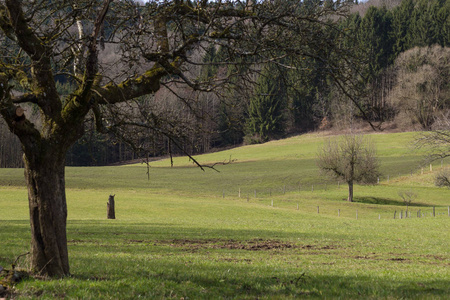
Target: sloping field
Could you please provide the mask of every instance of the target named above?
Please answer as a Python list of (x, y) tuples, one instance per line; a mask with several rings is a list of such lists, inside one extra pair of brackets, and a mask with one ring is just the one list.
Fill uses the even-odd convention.
[[(447, 298), (450, 293), (449, 215), (450, 191), (433, 186), (434, 175), (443, 167), (448, 166), (446, 161), (422, 168), (422, 153), (411, 149), (412, 133), (372, 135), (382, 164), (380, 183), (374, 186), (355, 186), (355, 203), (345, 202), (347, 189), (343, 183), (321, 177), (315, 163), (315, 153), (326, 137), (318, 134), (310, 134), (264, 144), (239, 148), (195, 157), (199, 162), (211, 165), (232, 160), (230, 164), (214, 166), (220, 172), (207, 168), (203, 172), (183, 157), (175, 158), (172, 169), (168, 160), (152, 162), (147, 179), (147, 167), (142, 164), (110, 167), (67, 168), (68, 234), (72, 277), (61, 280), (26, 279), (15, 287), (14, 298), (25, 298), (133, 299), (140, 298), (208, 299), (335, 298), (393, 298)], [(23, 169), (0, 169), (0, 266), (8, 268), (15, 258), (29, 250), (29, 226), (26, 190), (23, 179)], [(106, 220), (106, 202), (110, 194), (116, 194), (116, 220)], [(404, 218), (406, 207), (398, 193), (410, 190), (416, 195), (409, 208), (408, 218)], [(19, 260), (20, 267), (27, 268), (26, 256)]]

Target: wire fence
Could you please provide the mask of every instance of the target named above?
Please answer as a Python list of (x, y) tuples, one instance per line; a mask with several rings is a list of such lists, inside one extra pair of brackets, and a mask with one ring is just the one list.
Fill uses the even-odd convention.
[[(344, 202), (343, 207), (336, 209), (337, 204), (329, 205), (313, 205), (314, 200), (304, 200), (299, 197), (305, 196), (308, 192), (310, 197), (312, 193), (330, 191), (338, 189), (347, 190), (349, 185), (339, 182), (326, 182), (313, 184), (310, 182), (299, 182), (295, 184), (286, 184), (276, 187), (252, 188), (223, 188), (221, 197), (224, 199), (239, 199), (248, 202), (257, 203), (273, 207), (300, 210), (304, 212), (331, 215), (336, 215), (340, 217), (355, 218), (402, 219), (446, 216), (450, 216), (450, 206), (435, 206), (419, 203), (415, 203), (410, 199), (408, 203), (403, 199), (396, 200), (387, 198), (381, 199), (374, 197), (354, 196), (355, 202)], [(357, 208), (350, 207), (350, 203), (366, 204), (371, 207), (360, 208), (359, 212)], [(385, 182), (389, 181), (389, 175), (384, 178)], [(390, 206), (389, 208), (383, 209), (383, 206)], [(399, 207), (405, 206), (404, 210)], [(380, 184), (381, 178), (377, 180)], [(366, 202), (365, 198), (370, 198)]]
[[(384, 209), (379, 207), (375, 208), (372, 206), (361, 209), (350, 207), (351, 203), (361, 204), (357, 202), (348, 202), (342, 204), (343, 208), (336, 208), (337, 205), (313, 205), (311, 200), (301, 201), (297, 201), (293, 199), (271, 199), (268, 197), (251, 197), (247, 194), (243, 198), (241, 194), (240, 199), (250, 203), (255, 203), (276, 208), (296, 210), (310, 214), (319, 214), (331, 216), (360, 219), (372, 219), (376, 218), (381, 219), (405, 219), (418, 218), (450, 216), (450, 206), (428, 206), (424, 205), (417, 207), (413, 205), (405, 207), (404, 209), (398, 208), (394, 208)], [(226, 198), (224, 194), (222, 198)]]

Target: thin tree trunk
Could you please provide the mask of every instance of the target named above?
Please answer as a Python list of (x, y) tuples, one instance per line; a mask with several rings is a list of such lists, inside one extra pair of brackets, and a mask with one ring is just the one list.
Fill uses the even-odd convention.
[(115, 219), (115, 205), (114, 196), (116, 195), (110, 195), (107, 204), (107, 219)]
[(38, 152), (30, 158), (24, 155), (25, 169), (25, 177), (27, 181), (30, 214), (31, 236), (31, 265), (34, 272), (47, 275), (60, 277), (69, 275), (69, 265), (67, 245), (66, 230), (67, 209), (65, 191), (65, 176), (64, 172), (65, 162), (63, 154), (50, 153), (48, 151), (40, 156)]
[(349, 181), (348, 184), (349, 192), (348, 196), (348, 200), (349, 202), (353, 202), (353, 181)]

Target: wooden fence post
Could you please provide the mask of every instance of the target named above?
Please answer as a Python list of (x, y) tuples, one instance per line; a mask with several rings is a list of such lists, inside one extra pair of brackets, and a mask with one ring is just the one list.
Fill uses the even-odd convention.
[(107, 219), (115, 219), (115, 206), (114, 199), (115, 195), (110, 195), (107, 204)]

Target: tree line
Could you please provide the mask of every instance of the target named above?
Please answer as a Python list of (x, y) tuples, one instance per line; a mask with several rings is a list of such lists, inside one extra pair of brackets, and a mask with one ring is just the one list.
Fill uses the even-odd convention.
[[(291, 134), (332, 127), (345, 128), (358, 121), (363, 120), (372, 124), (374, 128), (398, 127), (402, 129), (432, 129), (437, 118), (445, 114), (449, 107), (449, 80), (450, 0), (402, 0), (388, 6), (386, 0), (367, 8), (367, 3), (355, 4), (351, 9), (353, 13), (339, 21), (339, 30), (332, 28), (322, 31), (319, 38), (330, 43), (339, 43), (349, 51), (355, 51), (355, 59), (360, 59), (364, 66), (356, 76), (357, 80), (354, 87), (362, 92), (352, 98), (352, 104), (341, 99), (348, 97), (334, 83), (328, 61), (339, 60), (325, 45), (314, 55), (304, 55), (301, 60), (281, 59), (269, 66), (252, 66), (254, 72), (249, 80), (241, 81), (242, 75), (249, 72), (250, 59), (246, 57), (239, 58), (243, 65), (227, 64), (226, 60), (231, 60), (229, 49), (218, 44), (207, 47), (197, 53), (203, 63), (189, 66), (199, 81), (218, 79), (226, 75), (229, 81), (213, 92), (202, 90), (192, 91), (175, 83), (164, 86), (155, 95), (145, 96), (136, 104), (139, 110), (152, 111), (161, 121), (169, 117), (183, 123), (183, 131), (178, 133), (179, 138), (171, 139), (152, 129), (136, 131), (131, 142), (129, 132), (123, 134), (118, 130), (104, 134), (96, 131), (94, 117), (87, 117), (85, 134), (69, 149), (66, 161), (68, 165), (105, 165), (134, 159), (186, 153), (193, 154), (206, 152), (213, 148), (264, 142)], [(0, 122), (0, 167), (22, 167), (20, 144), (16, 137), (10, 133), (4, 123)], [(69, 95), (73, 90), (72, 83), (61, 76), (57, 86), (59, 93)], [(323, 1), (333, 10), (338, 3), (333, 1)], [(189, 104), (178, 103), (179, 98), (190, 98)], [(105, 26), (104, 32), (110, 32), (112, 27)], [(149, 97), (155, 100), (149, 105)], [(280, 57), (284, 49), (279, 49)], [(305, 1), (313, 4), (318, 1)]]

